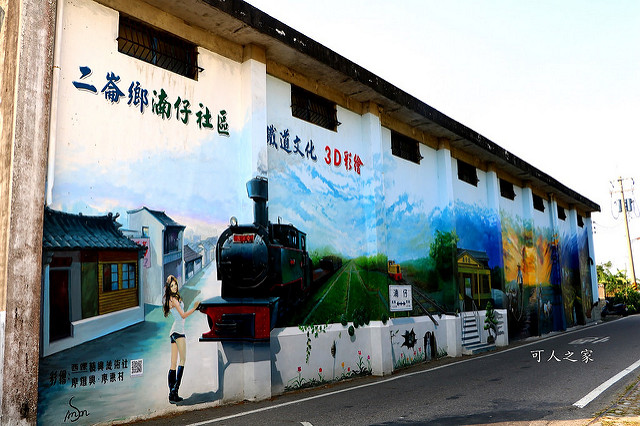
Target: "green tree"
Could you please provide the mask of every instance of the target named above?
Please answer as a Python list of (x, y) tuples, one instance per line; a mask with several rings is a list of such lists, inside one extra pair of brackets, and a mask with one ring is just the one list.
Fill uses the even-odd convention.
[(498, 321), (496, 318), (494, 309), (491, 302), (489, 301), (486, 306), (485, 322), (484, 329), (488, 331), (489, 335), (487, 341), (489, 343), (494, 343), (497, 335), (498, 329)]
[(630, 282), (627, 278), (625, 273), (619, 270), (615, 273), (611, 273), (612, 262), (610, 261), (596, 266), (598, 279), (598, 283), (603, 284), (605, 288), (605, 296), (612, 296), (621, 293), (626, 292), (630, 285)]
[(456, 257), (458, 237), (454, 231), (450, 232), (442, 232), (437, 230), (434, 240), (431, 244), (429, 253), (432, 260), (434, 261), (436, 269), (442, 281), (449, 282), (453, 280), (454, 276)]

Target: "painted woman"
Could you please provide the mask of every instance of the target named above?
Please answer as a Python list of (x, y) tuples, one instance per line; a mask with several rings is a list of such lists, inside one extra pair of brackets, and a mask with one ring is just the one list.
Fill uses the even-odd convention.
[(184, 367), (186, 359), (185, 319), (198, 309), (200, 302), (196, 301), (191, 309), (184, 311), (184, 303), (178, 291), (178, 280), (172, 275), (168, 275), (165, 285), (165, 293), (163, 299), (163, 311), (166, 318), (171, 313), (174, 319), (173, 325), (170, 331), (171, 351), (171, 362), (168, 375), (169, 397), (169, 402), (174, 403), (184, 400), (178, 394), (179, 389), (184, 371)]

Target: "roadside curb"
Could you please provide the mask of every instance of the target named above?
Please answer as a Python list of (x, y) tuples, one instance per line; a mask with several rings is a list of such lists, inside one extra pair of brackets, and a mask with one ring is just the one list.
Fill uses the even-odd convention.
[(591, 421), (587, 425), (600, 426), (635, 425), (640, 424), (640, 376), (638, 376), (635, 381), (630, 390), (629, 390), (613, 404), (601, 414)]

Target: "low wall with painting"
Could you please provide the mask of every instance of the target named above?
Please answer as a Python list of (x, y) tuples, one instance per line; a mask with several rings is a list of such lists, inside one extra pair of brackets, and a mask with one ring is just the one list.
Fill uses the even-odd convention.
[[(449, 315), (435, 316), (438, 326), (428, 316), (389, 319), (386, 323), (374, 320), (367, 326), (355, 328), (351, 325), (333, 324), (309, 327), (292, 327), (276, 329), (271, 334), (271, 366), (272, 394), (279, 394), (289, 390), (311, 387), (360, 376), (371, 375), (384, 376), (403, 368), (446, 356), (453, 357), (462, 356), (462, 317)], [(497, 317), (501, 318), (496, 346), (508, 346), (508, 335), (505, 322), (507, 310), (495, 310)], [(488, 334), (481, 325), (481, 341), (486, 343)], [(480, 312), (480, 324), (484, 324), (485, 312)]]

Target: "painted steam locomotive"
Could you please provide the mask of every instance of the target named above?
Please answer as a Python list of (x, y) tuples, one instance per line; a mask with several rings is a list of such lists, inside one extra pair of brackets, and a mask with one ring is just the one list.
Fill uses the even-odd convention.
[(282, 325), (294, 308), (307, 298), (313, 286), (318, 284), (341, 266), (341, 259), (332, 257), (321, 260), (319, 269), (314, 270), (306, 248), (306, 234), (289, 224), (273, 224), (268, 221), (267, 205), (268, 197), (268, 181), (263, 178), (254, 178), (247, 183), (248, 196), (254, 201), (254, 223), (239, 225), (233, 216), (230, 225), (219, 237), (216, 248), (217, 275), (222, 284), (220, 297), (203, 301), (199, 309), (208, 316), (210, 330), (202, 335), (201, 341), (242, 340), (268, 340), (271, 330), (276, 326)]

